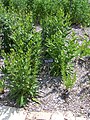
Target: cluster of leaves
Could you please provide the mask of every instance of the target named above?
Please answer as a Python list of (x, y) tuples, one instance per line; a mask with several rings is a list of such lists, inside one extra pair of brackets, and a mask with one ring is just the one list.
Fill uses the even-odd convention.
[[(10, 34), (8, 34), (8, 29), (6, 28), (8, 27), (2, 27), (2, 31), (5, 35), (6, 32), (7, 36), (6, 36), (8, 39), (8, 45), (6, 46), (10, 45), (9, 37), (13, 44), (10, 47), (9, 52), (4, 51), (2, 54), (5, 60), (4, 62), (5, 64), (5, 68), (2, 69), (2, 71), (5, 75), (3, 78), (3, 80), (7, 82), (9, 84), (5, 84), (5, 88), (6, 87), (10, 89), (10, 98), (14, 99), (17, 104), (21, 106), (22, 106), (27, 102), (27, 98), (29, 97), (32, 98), (36, 96), (37, 90), (38, 82), (37, 82), (38, 68), (40, 64), (41, 45), (41, 33), (36, 33), (33, 27), (32, 20), (32, 13), (25, 13), (25, 11), (19, 12), (18, 13), (14, 11), (14, 9), (10, 10), (8, 10), (4, 16), (2, 17), (4, 17), (3, 22), (4, 20), (5, 25), (7, 25), (10, 30)], [(6, 45), (6, 41), (4, 37), (4, 42)], [(4, 30), (7, 30), (5, 33), (4, 32)]]
[(71, 19), (70, 20), (72, 23), (73, 24), (79, 25), (78, 24), (85, 26), (90, 26), (90, 13), (89, 15), (90, 11), (90, 5), (88, 0), (62, 0), (61, 2), (63, 3), (61, 3), (64, 9), (64, 12), (66, 16), (68, 12), (69, 15), (70, 13), (70, 17)]
[(37, 20), (38, 24), (42, 18), (43, 19), (52, 12), (52, 13), (56, 13), (54, 12), (59, 10), (58, 9), (62, 8), (64, 12), (65, 17), (68, 13), (69, 14), (71, 23), (74, 24), (79, 24), (85, 26), (89, 26), (90, 24), (90, 6), (88, 2), (88, 0), (64, 0), (61, 1), (57, 0), (33, 0), (32, 5), (31, 4), (32, 8), (33, 16), (36, 23)]
[[(17, 52), (13, 49), (12, 49), (10, 54), (8, 54), (4, 55), (5, 59), (5, 69), (4, 67), (3, 72), (5, 75), (3, 78), (4, 80), (8, 82), (9, 83), (5, 86), (10, 89), (10, 98), (14, 100), (15, 100), (15, 101), (18, 105), (23, 106), (25, 104), (26, 104), (28, 97), (32, 98), (31, 99), (35, 97), (37, 92), (36, 93), (38, 85), (37, 80), (38, 68), (39, 62), (38, 58), (33, 55), (38, 55), (37, 52), (38, 52), (35, 48), (34, 52), (31, 48), (35, 41), (33, 42), (31, 41), (35, 40), (32, 38), (30, 42), (28, 43), (28, 47), (26, 52), (23, 51), (21, 47)], [(38, 38), (38, 37), (36, 38), (35, 36), (35, 39), (39, 39)], [(36, 47), (36, 45), (33, 46)]]
[(74, 57), (78, 56), (80, 52), (79, 45), (76, 41), (76, 39), (73, 34), (72, 38), (68, 39), (67, 36), (69, 33), (70, 28), (69, 27), (69, 19), (68, 15), (65, 19), (64, 14), (64, 13), (61, 9), (57, 12), (55, 18), (52, 14), (52, 16), (48, 16), (45, 22), (43, 21), (42, 25), (44, 30), (43, 32), (45, 48), (46, 52), (45, 56), (48, 58), (50, 58), (54, 59), (54, 63), (52, 63), (50, 70), (51, 70), (51, 74), (53, 74), (55, 76), (62, 76), (62, 79), (66, 88), (72, 87), (72, 86), (74, 83), (76, 79), (75, 76), (76, 76), (73, 72), (74, 64), (71, 62)]
[(90, 56), (90, 39), (89, 41), (86, 35), (85, 38), (82, 43), (82, 45), (80, 45), (80, 48), (81, 52), (80, 57), (86, 56)]
[[(82, 45), (79, 45), (79, 44), (76, 37), (74, 33), (72, 33), (71, 37), (68, 38), (68, 35), (70, 31), (70, 17), (69, 15), (65, 16), (64, 10), (60, 8), (57, 12), (53, 12), (53, 15), (52, 12), (46, 18), (41, 21), (42, 28), (43, 28), (42, 34), (43, 39), (44, 55), (45, 57), (54, 59), (54, 64), (53, 62), (50, 69), (51, 74), (55, 75), (56, 76), (62, 76), (62, 78), (63, 82), (67, 89), (72, 87), (76, 79), (76, 73), (74, 73), (74, 66), (73, 59), (74, 59), (78, 56), (82, 56), (89, 55), (89, 49), (90, 41), (86, 41), (88, 40), (86, 38), (82, 43)], [(87, 49), (85, 50), (84, 51), (84, 46)]]
[(56, 11), (60, 8), (62, 8), (66, 17), (67, 14), (71, 15), (70, 16), (70, 20), (72, 23), (73, 24), (79, 24), (89, 26), (90, 24), (90, 6), (88, 0), (61, 0), (62, 1), (58, 0), (21, 0), (23, 1), (19, 0), (1, 0), (4, 5), (7, 9), (10, 7), (12, 7), (17, 10), (19, 10), (23, 9), (29, 11), (27, 12), (32, 11), (33, 13), (33, 18), (35, 22), (40, 22), (40, 20), (44, 18), (49, 14), (54, 11)]
[(12, 8), (12, 7), (18, 11), (18, 10), (23, 9), (25, 10), (27, 6), (27, 1), (29, 0), (21, 0), (23, 1), (19, 0), (1, 0), (2, 3), (7, 10), (10, 8)]
[(65, 17), (68, 13), (69, 14), (71, 23), (74, 24), (79, 24), (85, 26), (89, 26), (90, 24), (90, 6), (88, 0), (64, 0), (61, 1), (57, 0), (33, 0), (30, 5), (30, 7), (28, 4), (28, 8), (32, 8), (33, 15), (35, 22), (38, 22), (39, 23), (41, 19), (44, 19), (47, 15), (51, 14), (51, 12), (55, 14), (55, 11), (58, 11), (58, 9), (62, 8), (64, 12)]
[[(67, 18), (64, 18), (64, 11), (63, 13), (62, 9), (58, 9), (57, 13), (55, 13), (56, 15), (54, 16), (51, 12), (51, 15), (47, 16), (46, 19), (42, 20), (42, 24), (43, 32), (42, 30), (43, 36), (42, 35), (43, 39), (43, 44), (45, 57), (53, 58), (54, 59), (54, 63), (52, 64), (52, 68), (51, 72), (52, 70), (51, 74), (53, 71), (55, 76), (56, 74), (59, 75), (58, 71), (60, 72), (61, 68), (60, 66), (60, 70), (58, 64), (55, 64), (58, 62), (56, 62), (58, 58), (57, 58), (58, 56), (56, 55), (60, 52), (57, 50), (61, 47), (59, 45), (60, 41), (59, 38), (60, 40), (59, 36), (61, 36), (60, 33), (62, 33), (62, 36), (65, 38), (67, 36), (69, 28), (68, 25), (69, 27), (69, 22), (66, 23), (65, 21), (66, 21)], [(54, 40), (56, 43), (56, 38), (55, 38), (58, 34), (57, 41), (58, 43), (54, 45), (53, 42), (54, 44)], [(60, 65), (61, 63), (61, 61), (57, 61), (59, 62)], [(65, 25), (64, 23), (65, 22)], [(61, 45), (62, 47), (62, 44)]]
[[(9, 52), (11, 47), (13, 43), (11, 38), (9, 36), (11, 35), (11, 31), (9, 27), (8, 22), (6, 16), (0, 16), (0, 21), (1, 25), (0, 23), (1, 30), (1, 33), (3, 33), (2, 38), (3, 36), (3, 40), (1, 44), (2, 48), (4, 48), (5, 52)], [(6, 15), (6, 14), (7, 13), (3, 14)]]
[(46, 17), (52, 13), (52, 14), (56, 12), (56, 10), (57, 12), (60, 7), (60, 2), (57, 0), (58, 1), (54, 0), (34, 0), (33, 9), (32, 8), (33, 16), (34, 20), (36, 20), (35, 23), (36, 21), (39, 25), (41, 20), (46, 18)]
[(74, 22), (71, 23), (81, 24), (85, 26), (86, 24), (86, 26), (90, 26), (90, 6), (88, 2), (88, 0), (82, 0), (84, 1), (80, 0), (75, 0), (74, 2), (73, 0), (72, 11), (71, 15), (74, 15), (70, 17), (72, 18), (70, 19)]

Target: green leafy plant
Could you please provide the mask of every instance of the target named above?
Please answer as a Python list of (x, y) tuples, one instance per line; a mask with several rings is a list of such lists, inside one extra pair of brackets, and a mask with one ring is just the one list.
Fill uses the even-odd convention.
[[(59, 48), (60, 50), (62, 45), (63, 41), (62, 43), (63, 38), (65, 38), (67, 36), (69, 28), (69, 21), (68, 23), (69, 18), (70, 17), (64, 18), (64, 13), (62, 9), (58, 9), (57, 14), (56, 12), (56, 16), (52, 15), (50, 16), (46, 16), (48, 17), (44, 20), (42, 20), (42, 24), (43, 32), (42, 30), (43, 37), (42, 35), (43, 39), (43, 46), (45, 46), (44, 52), (45, 56), (45, 57), (49, 57), (54, 59), (55, 65), (53, 62), (52, 66), (52, 70), (50, 71), (55, 71), (55, 74), (57, 74), (57, 76), (60, 71), (61, 67), (60, 68), (61, 64), (60, 66), (61, 61), (59, 60), (58, 62), (58, 57), (59, 57), (61, 56), (57, 56), (58, 52), (60, 53), (58, 54), (62, 54), (59, 52)], [(65, 22), (67, 18), (68, 18), (67, 23)], [(58, 68), (60, 69), (57, 69)]]
[(35, 24), (40, 24), (40, 22), (41, 20), (46, 18), (48, 15), (55, 14), (56, 12), (56, 10), (57, 12), (59, 8), (60, 10), (60, 1), (56, 0), (35, 0), (33, 1), (32, 10), (31, 10), (33, 14), (33, 19)]
[(4, 83), (0, 78), (0, 94), (4, 93)]
[(67, 37), (64, 41), (64, 45), (62, 46), (61, 55), (61, 73), (64, 85), (66, 86), (66, 89), (71, 88), (74, 84), (76, 80), (76, 74), (74, 70), (74, 65), (73, 60), (79, 56), (80, 56), (81, 50), (78, 42), (75, 36), (76, 35), (72, 33), (72, 35), (68, 40)]
[(43, 25), (42, 23), (43, 29), (46, 31), (43, 31), (44, 37), (44, 42), (46, 46), (46, 51), (45, 58), (48, 53), (48, 57), (53, 58), (54, 60), (54, 61), (51, 66), (50, 68), (51, 70), (51, 74), (55, 75), (56, 76), (62, 76), (62, 78), (63, 82), (67, 89), (73, 86), (74, 83), (76, 79), (75, 76), (76, 76), (74, 72), (73, 74), (73, 70), (74, 66), (72, 60), (73, 59), (79, 55), (80, 55), (80, 51), (78, 41), (77, 43), (76, 38), (74, 34), (72, 34), (71, 38), (68, 38), (68, 36), (70, 28), (69, 16), (65, 17), (64, 18), (64, 13), (62, 9), (59, 9), (56, 14), (56, 16), (49, 16), (46, 18), (45, 25), (44, 23), (44, 19), (43, 21)]
[(10, 36), (12, 33), (12, 31), (10, 27), (10, 22), (12, 22), (8, 19), (10, 19), (9, 15), (10, 15), (8, 11), (4, 8), (4, 7), (0, 2), (0, 9), (1, 7), (0, 12), (0, 33), (2, 34), (2, 38), (1, 45), (4, 50), (6, 53), (9, 52), (10, 52), (10, 50), (13, 46), (13, 41), (10, 37)]
[(40, 20), (44, 18), (48, 13), (47, 14), (48, 9), (48, 5), (50, 2), (50, 0), (44, 0), (46, 1), (40, 0), (34, 0), (32, 7), (33, 17), (34, 23), (36, 24), (40, 24)]
[[(62, 78), (63, 82), (67, 89), (72, 87), (76, 79), (76, 73), (74, 73), (74, 66), (73, 59), (77, 58), (77, 56), (80, 56), (82, 51), (84, 50), (83, 48), (85, 47), (86, 49), (83, 54), (84, 55), (86, 50), (87, 53), (89, 48), (90, 47), (87, 47), (89, 40), (87, 43), (86, 39), (81, 46), (79, 44), (77, 40), (77, 38), (73, 32), (70, 38), (68, 38), (68, 34), (70, 33), (70, 18), (71, 20), (70, 11), (69, 13), (68, 11), (69, 15), (65, 14), (65, 10), (64, 12), (62, 8), (61, 8), (56, 11), (58, 12), (52, 13), (46, 17), (46, 18), (41, 21), (43, 30), (42, 32), (44, 49), (44, 57), (47, 58), (53, 58), (54, 60), (50, 68), (51, 75), (52, 74), (56, 76), (62, 76)], [(70, 5), (70, 1), (64, 3)], [(70, 8), (69, 6), (68, 9)], [(64, 0), (63, 2), (65, 2)]]
[(24, 10), (25, 10), (27, 6), (27, 0), (10, 0), (10, 6), (13, 7), (15, 8), (13, 9)]
[(67, 88), (72, 87), (76, 79), (75, 78), (75, 74), (73, 68), (74, 70), (74, 65), (72, 61), (72, 60), (80, 54), (79, 44), (76, 42), (75, 44), (76, 38), (74, 37), (70, 39), (67, 39), (65, 36), (63, 39), (63, 34), (65, 34), (60, 32), (62, 31), (60, 31), (58, 32), (53, 35), (52, 35), (51, 39), (47, 39), (48, 44), (47, 42), (48, 49), (47, 50), (54, 60), (53, 66), (51, 66), (51, 70), (54, 74), (54, 75), (58, 76), (62, 76), (62, 78), (63, 82), (66, 87)]
[(6, 9), (8, 9), (10, 0), (1, 0), (1, 2)]
[(15, 100), (15, 103), (16, 101), (18, 105), (23, 106), (25, 103), (26, 105), (27, 99), (28, 97), (32, 98), (35, 97), (37, 88), (37, 82), (36, 77), (38, 73), (38, 64), (39, 64), (37, 60), (35, 58), (36, 62), (35, 63), (31, 63), (33, 62), (31, 58), (31, 49), (27, 49), (29, 50), (26, 53), (26, 54), (21, 50), (22, 53), (18, 53), (13, 50), (12, 49), (12, 53), (10, 55), (6, 55), (5, 65), (6, 65), (4, 70), (3, 68), (3, 71), (5, 75), (5, 81), (9, 82), (10, 83), (6, 86), (10, 89), (10, 98)]
[(10, 48), (12, 47), (13, 42), (11, 38), (9, 37), (11, 33), (11, 31), (7, 23), (8, 22), (3, 19), (1, 20), (2, 24), (2, 31), (3, 37), (2, 42), (1, 46), (2, 45), (5, 51), (6, 52), (10, 52)]
[(87, 56), (89, 56), (90, 54), (90, 41), (88, 40), (86, 39), (88, 38), (85, 38), (82, 43), (80, 47), (81, 52), (80, 57)]
[(12, 12), (11, 17), (11, 19), (9, 16), (9, 25), (12, 31), (12, 33), (9, 37), (13, 39), (14, 43), (14, 45), (12, 49), (10, 49), (10, 53), (4, 54), (5, 61), (5, 68), (2, 70), (5, 75), (3, 78), (3, 79), (9, 83), (6, 87), (10, 89), (10, 98), (14, 99), (17, 104), (21, 106), (23, 106), (27, 101), (28, 97), (32, 98), (35, 97), (35, 96), (37, 92), (37, 87), (38, 83), (36, 79), (38, 74), (38, 68), (40, 64), (41, 45), (41, 33), (36, 33), (33, 28), (32, 25), (32, 18), (31, 14), (24, 14), (24, 11), (21, 15), (21, 13), (16, 14)]
[(72, 23), (73, 24), (79, 25), (78, 24), (85, 26), (89, 26), (90, 24), (90, 13), (89, 15), (90, 11), (90, 6), (88, 0), (82, 0), (84, 1), (80, 0), (62, 0), (61, 2), (62, 6), (64, 9), (64, 11), (65, 15), (69, 14), (71, 18), (71, 20), (70, 20)]

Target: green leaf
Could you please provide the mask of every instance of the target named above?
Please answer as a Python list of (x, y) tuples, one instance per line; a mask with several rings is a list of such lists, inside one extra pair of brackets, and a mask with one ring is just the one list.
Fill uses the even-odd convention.
[(41, 104), (41, 103), (38, 99), (34, 98), (32, 98), (33, 101), (39, 104)]
[(22, 95), (20, 99), (20, 106), (21, 108), (24, 104), (24, 96)]

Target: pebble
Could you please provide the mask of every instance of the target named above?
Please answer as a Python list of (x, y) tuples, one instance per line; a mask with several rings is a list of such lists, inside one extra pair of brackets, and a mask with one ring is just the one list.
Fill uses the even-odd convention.
[(52, 114), (50, 118), (52, 120), (65, 120), (63, 114), (59, 112), (56, 112)]

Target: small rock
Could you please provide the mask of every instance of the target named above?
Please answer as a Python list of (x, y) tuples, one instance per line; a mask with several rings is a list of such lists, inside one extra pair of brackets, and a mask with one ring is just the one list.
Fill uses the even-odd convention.
[(42, 29), (40, 25), (39, 25), (35, 26), (36, 33), (37, 32), (43, 31), (42, 30)]
[(68, 111), (64, 113), (64, 120), (75, 120), (75, 118), (71, 111)]
[(28, 119), (29, 120), (50, 120), (51, 113), (43, 112), (33, 112), (29, 113), (27, 117)]
[(76, 119), (74, 120), (88, 120), (86, 118), (82, 117), (76, 117)]
[(63, 114), (59, 112), (54, 112), (56, 113), (53, 113), (50, 119), (51, 120), (64, 120)]

